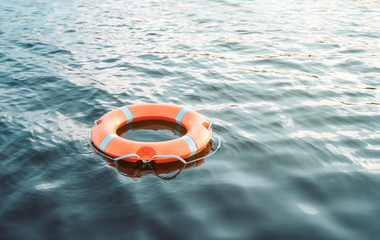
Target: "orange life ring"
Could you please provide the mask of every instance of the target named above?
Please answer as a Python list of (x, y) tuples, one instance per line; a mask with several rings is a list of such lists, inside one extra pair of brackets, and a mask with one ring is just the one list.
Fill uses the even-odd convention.
[[(91, 138), (94, 145), (103, 152), (110, 156), (118, 160), (124, 160), (134, 162), (141, 160), (153, 161), (159, 163), (172, 162), (190, 157), (202, 151), (207, 145), (211, 139), (212, 135), (211, 123), (198, 113), (176, 105), (152, 104), (137, 104), (123, 107), (110, 111), (97, 120), (91, 131)], [(167, 141), (159, 142), (142, 142), (129, 140), (121, 137), (116, 134), (116, 130), (128, 123), (145, 120), (162, 120), (174, 122), (181, 125), (187, 129), (187, 133), (182, 137)]]

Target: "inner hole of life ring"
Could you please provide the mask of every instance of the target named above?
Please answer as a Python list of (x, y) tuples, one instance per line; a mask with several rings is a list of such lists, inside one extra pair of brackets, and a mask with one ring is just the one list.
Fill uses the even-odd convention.
[(155, 142), (166, 141), (178, 138), (186, 134), (187, 133), (187, 129), (179, 124), (173, 122), (161, 120), (146, 120), (142, 121), (139, 121), (126, 124), (119, 128), (116, 132), (120, 137), (131, 140), (135, 141), (148, 142)]

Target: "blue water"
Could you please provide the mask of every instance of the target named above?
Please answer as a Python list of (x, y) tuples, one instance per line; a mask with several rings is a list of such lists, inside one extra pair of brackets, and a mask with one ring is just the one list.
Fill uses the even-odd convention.
[[(375, 0), (316, 0), (254, 1), (234, 0), (148, 1), (142, 0), (46, 1), (0, 0), (0, 240), (33, 239), (254, 239), (380, 239), (380, 2)], [(168, 103), (180, 105), (198, 111), (213, 122), (213, 130), (222, 137), (221, 150), (196, 166), (184, 169), (170, 180), (160, 178), (147, 168), (147, 173), (126, 174), (94, 152), (86, 141), (86, 134), (95, 120), (112, 109), (135, 103)], [(178, 172), (174, 169), (161, 172), (167, 176)]]

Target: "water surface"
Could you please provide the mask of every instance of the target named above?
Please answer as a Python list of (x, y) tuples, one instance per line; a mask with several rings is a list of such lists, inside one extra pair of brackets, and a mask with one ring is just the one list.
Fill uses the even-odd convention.
[[(191, 1), (140, 1), (134, 0), (72, 1), (10, 1), (0, 0), (0, 239), (293, 239), (380, 239), (380, 39), (380, 3), (372, 0), (294, 1), (195, 0)], [(127, 176), (91, 150), (86, 140), (86, 133), (96, 119), (112, 109), (135, 103), (172, 103), (196, 110), (213, 122), (213, 128), (223, 139), (222, 150), (195, 167), (184, 169), (174, 179), (166, 180), (152, 174)]]

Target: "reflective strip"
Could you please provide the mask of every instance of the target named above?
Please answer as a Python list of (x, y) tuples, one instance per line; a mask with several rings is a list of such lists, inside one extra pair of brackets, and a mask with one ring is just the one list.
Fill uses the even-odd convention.
[(126, 124), (127, 123), (129, 123), (133, 121), (133, 115), (131, 111), (126, 107), (121, 107), (120, 110), (122, 110), (125, 115), (125, 116), (127, 120)]
[(191, 152), (190, 156), (194, 155), (197, 151), (197, 147), (193, 139), (187, 136), (184, 136), (180, 138), (182, 139), (187, 143), (189, 147)]
[(189, 109), (184, 108), (180, 110), (177, 115), (175, 119), (178, 124), (181, 124), (181, 121), (184, 115), (188, 110)]
[(99, 146), (99, 149), (103, 151), (104, 151), (104, 150), (107, 145), (113, 138), (117, 137), (117, 135), (115, 134), (111, 134), (107, 136), (102, 140), (102, 141)]

